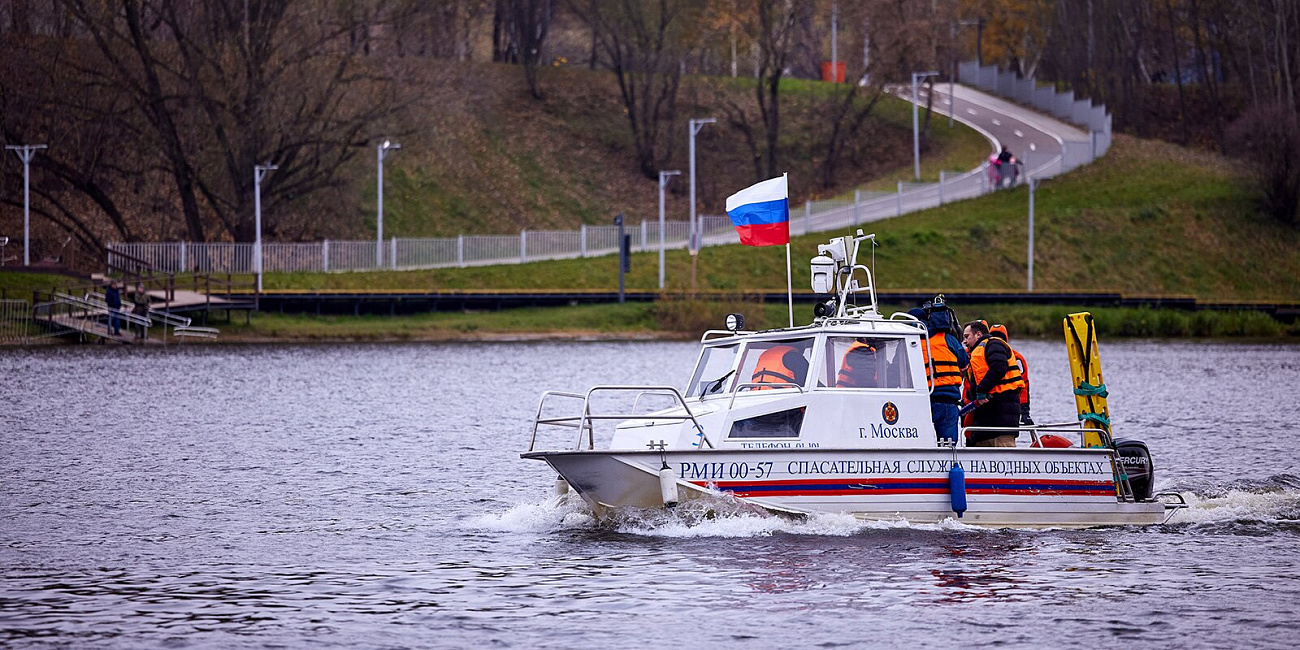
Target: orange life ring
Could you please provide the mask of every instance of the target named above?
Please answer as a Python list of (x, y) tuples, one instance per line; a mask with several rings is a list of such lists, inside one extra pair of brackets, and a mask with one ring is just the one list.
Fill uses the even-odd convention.
[(1075, 446), (1070, 440), (1061, 436), (1048, 434), (1039, 436), (1037, 441), (1032, 443), (1030, 446), (1036, 448), (1067, 448)]

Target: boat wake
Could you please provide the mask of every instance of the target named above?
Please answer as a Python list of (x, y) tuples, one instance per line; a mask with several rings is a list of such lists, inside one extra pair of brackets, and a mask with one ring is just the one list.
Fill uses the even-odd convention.
[(816, 514), (805, 516), (785, 516), (766, 511), (726, 494), (691, 500), (671, 510), (627, 508), (611, 511), (606, 519), (598, 519), (582, 499), (572, 493), (558, 498), (553, 497), (543, 502), (518, 504), (503, 512), (475, 517), (468, 522), (471, 528), (503, 532), (534, 533), (573, 531), (605, 532), (663, 538), (741, 538), (779, 535), (828, 536), (851, 536), (865, 531), (903, 529), (943, 531), (982, 529), (951, 519), (932, 524), (913, 524), (903, 519), (880, 521), (865, 521), (848, 514)]
[[(586, 503), (574, 493), (537, 502), (517, 504), (502, 512), (484, 514), (467, 520), (468, 528), (496, 532), (531, 533), (583, 532), (623, 534), (665, 538), (736, 538), (781, 535), (820, 536), (849, 536), (873, 530), (972, 531), (983, 530), (951, 518), (936, 524), (916, 524), (905, 520), (865, 521), (843, 514), (817, 514), (806, 516), (784, 516), (765, 511), (724, 493), (686, 502), (673, 510), (625, 508), (610, 512), (608, 518), (598, 519)], [(1201, 532), (1220, 530), (1227, 532), (1282, 528), (1300, 530), (1300, 477), (1284, 474), (1262, 479), (1198, 485), (1172, 483), (1161, 486), (1161, 491), (1181, 493), (1189, 507), (1177, 512), (1167, 524), (1168, 529)]]
[(1300, 527), (1300, 477), (1282, 473), (1262, 480), (1241, 480), (1209, 485), (1169, 484), (1162, 491), (1180, 493), (1190, 506), (1176, 513), (1168, 524), (1199, 528), (1212, 527), (1267, 526)]

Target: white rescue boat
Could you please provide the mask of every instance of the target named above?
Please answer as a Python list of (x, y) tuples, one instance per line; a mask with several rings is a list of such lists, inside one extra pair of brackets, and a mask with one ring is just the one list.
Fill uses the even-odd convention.
[[(930, 392), (922, 351), (929, 341), (925, 325), (907, 313), (880, 314), (870, 269), (857, 263), (858, 247), (875, 236), (832, 238), (813, 260), (813, 290), (834, 296), (817, 306), (817, 316), (809, 326), (745, 332), (739, 315), (728, 316), (728, 330), (706, 332), (695, 369), (684, 392), (669, 386), (596, 386), (584, 394), (547, 391), (541, 397), (526, 458), (545, 461), (559, 474), (558, 485), (574, 489), (600, 517), (622, 508), (662, 508), (723, 493), (763, 509), (782, 514), (847, 513), (866, 519), (932, 523), (948, 519), (988, 527), (1079, 527), (1160, 524), (1182, 503), (1178, 496), (1153, 494), (1154, 468), (1147, 447), (1139, 441), (1110, 439), (1109, 430), (1092, 424), (1096, 417), (1076, 422), (1018, 427), (1016, 448), (967, 447), (961, 434), (955, 444), (940, 440), (931, 422)], [(860, 340), (875, 349), (872, 385), (848, 387), (836, 379), (848, 349)], [(792, 352), (802, 359), (794, 377), (772, 377), (760, 372), (760, 356)], [(609, 396), (622, 396), (629, 405), (608, 413), (599, 410)], [(568, 441), (567, 448), (538, 449), (539, 433), (547, 441)], [(1072, 441), (1068, 449), (1042, 445), (1047, 435)], [(607, 441), (597, 432), (614, 424)]]

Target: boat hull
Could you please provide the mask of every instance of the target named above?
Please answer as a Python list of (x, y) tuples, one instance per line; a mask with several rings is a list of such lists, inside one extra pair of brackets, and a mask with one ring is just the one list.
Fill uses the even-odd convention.
[[(544, 460), (602, 516), (611, 508), (663, 508), (658, 471), (666, 464), (676, 476), (681, 501), (729, 493), (746, 502), (776, 513), (846, 513), (868, 520), (905, 520), (912, 523), (931, 523), (953, 518), (965, 524), (994, 527), (1080, 527), (1159, 524), (1165, 518), (1163, 503), (1122, 501), (1117, 495), (1110, 453), (1102, 449), (963, 448), (955, 451), (948, 449), (873, 450), (825, 449), (773, 452), (748, 450), (670, 451), (540, 451), (523, 454), (525, 458)], [(947, 475), (955, 459), (965, 470), (967, 509), (959, 518), (953, 508)]]

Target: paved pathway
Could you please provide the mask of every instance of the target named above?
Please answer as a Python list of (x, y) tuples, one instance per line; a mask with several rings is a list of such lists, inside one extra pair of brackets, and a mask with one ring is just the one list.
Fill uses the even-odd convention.
[[(995, 153), (1004, 144), (1025, 163), (1025, 171), (1032, 176), (1046, 172), (1064, 152), (1066, 142), (1088, 142), (1088, 135), (1077, 127), (970, 87), (955, 85), (950, 99), (946, 83), (935, 87), (935, 102), (932, 123), (946, 119), (951, 100), (956, 110), (954, 119), (976, 129), (990, 140), (990, 154)], [(807, 214), (797, 206), (791, 206), (791, 231), (793, 235), (849, 229), (863, 224), (938, 206), (953, 201), (976, 197), (988, 192), (989, 188), (981, 166), (985, 160), (971, 161), (975, 168), (966, 173), (947, 176), (945, 183), (903, 184), (902, 193), (873, 193), (854, 205), (850, 203)], [(704, 236), (706, 246), (739, 243), (735, 231), (725, 231)], [(922, 106), (927, 99), (924, 93), (919, 98)], [(910, 100), (910, 88), (902, 96)]]

